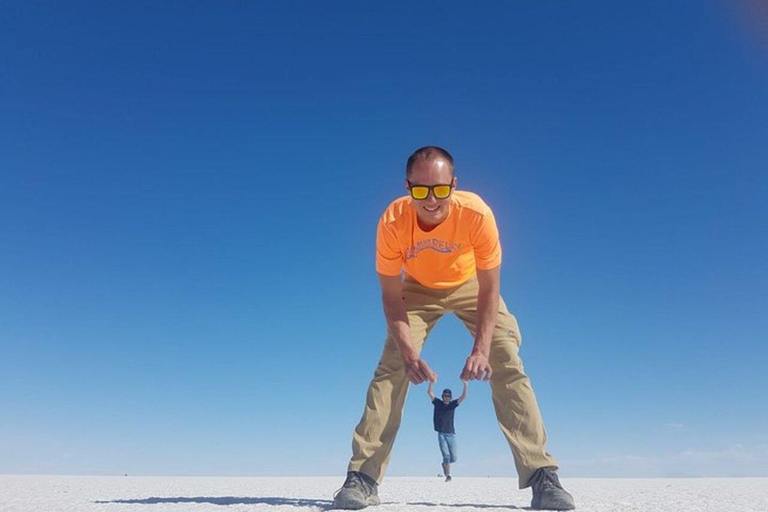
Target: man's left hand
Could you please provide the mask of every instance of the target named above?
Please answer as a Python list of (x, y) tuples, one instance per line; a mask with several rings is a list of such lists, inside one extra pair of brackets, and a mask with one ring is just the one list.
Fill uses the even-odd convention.
[(487, 356), (477, 353), (473, 353), (467, 359), (460, 377), (463, 380), (479, 380), (488, 381), (492, 374), (492, 370), (488, 360)]

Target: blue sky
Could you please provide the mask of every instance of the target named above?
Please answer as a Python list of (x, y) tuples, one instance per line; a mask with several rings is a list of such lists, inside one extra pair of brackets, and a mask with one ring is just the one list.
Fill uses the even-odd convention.
[[(425, 143), (444, 146), (455, 155), (459, 187), (479, 193), (495, 211), (504, 250), (501, 293), (520, 322), (524, 339), (521, 353), (548, 425), (550, 451), (560, 459), (563, 476), (768, 476), (768, 314), (768, 143), (768, 21), (758, 2), (692, 1), (674, 2), (353, 2), (74, 2), (65, 7), (39, 2), (5, 2), (0, 20), (0, 381), (0, 473), (211, 475), (343, 475), (368, 382), (380, 353), (385, 329), (373, 259), (376, 221), (387, 204), (401, 194), (406, 156)], [(462, 458), (456, 475), (513, 476), (512, 458), (495, 422), (488, 388), (476, 382), (456, 416)], [(439, 451), (430, 426), (431, 410), (422, 385), (411, 390), (389, 475), (433, 475), (439, 471)], [(445, 318), (431, 336), (423, 355), (440, 375), (439, 386), (454, 387), (472, 341), (456, 318)]]

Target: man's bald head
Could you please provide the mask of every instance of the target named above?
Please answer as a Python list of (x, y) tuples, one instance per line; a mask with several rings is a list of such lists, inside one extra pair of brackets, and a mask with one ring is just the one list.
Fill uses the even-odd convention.
[(406, 167), (406, 178), (409, 178), (413, 167), (416, 162), (426, 160), (428, 161), (443, 160), (448, 163), (452, 177), (454, 173), (454, 163), (453, 158), (448, 151), (436, 146), (425, 146), (414, 151), (408, 159)]

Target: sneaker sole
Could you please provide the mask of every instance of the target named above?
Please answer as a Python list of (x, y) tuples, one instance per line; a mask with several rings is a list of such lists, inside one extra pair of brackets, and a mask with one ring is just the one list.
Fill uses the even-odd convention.
[(333, 509), (355, 510), (359, 510), (371, 506), (379, 505), (380, 503), (378, 496), (372, 496), (365, 500), (356, 499), (353, 497), (346, 497), (342, 496), (335, 499), (333, 505)]
[(549, 502), (541, 502), (536, 503), (532, 501), (531, 504), (531, 508), (535, 510), (552, 510), (561, 511), (574, 510), (576, 505), (572, 502), (557, 501)]

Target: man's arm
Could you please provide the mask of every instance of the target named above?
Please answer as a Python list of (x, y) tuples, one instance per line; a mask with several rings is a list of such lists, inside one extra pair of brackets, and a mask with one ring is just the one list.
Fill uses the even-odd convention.
[(492, 372), (488, 359), (490, 354), (490, 345), (495, 326), (499, 308), (500, 284), (500, 266), (493, 269), (476, 271), (479, 287), (478, 296), (476, 332), (474, 346), (461, 374), (461, 380), (489, 380)]
[(430, 399), (430, 402), (433, 402), (435, 400), (435, 396), (433, 392), (433, 386), (434, 382), (433, 381), (429, 381), (428, 387), (427, 389), (427, 393)]
[(463, 385), (463, 391), (461, 395), (457, 400), (457, 401), (459, 405), (466, 399), (468, 390), (468, 383), (467, 379), (462, 381)]
[(382, 302), (387, 324), (405, 364), (406, 374), (412, 383), (417, 384), (427, 381), (435, 382), (437, 376), (419, 356), (413, 347), (406, 309), (403, 297), (402, 280), (400, 276), (389, 276), (378, 274), (382, 291)]

